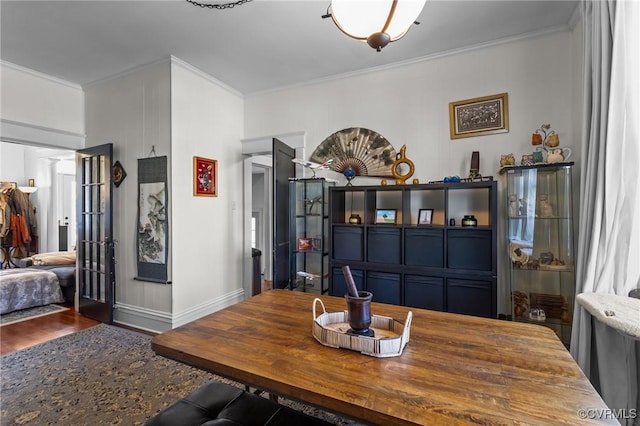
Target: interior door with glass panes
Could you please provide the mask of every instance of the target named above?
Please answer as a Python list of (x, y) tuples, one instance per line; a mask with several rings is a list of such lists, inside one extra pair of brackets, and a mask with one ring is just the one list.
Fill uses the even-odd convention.
[(111, 202), (112, 182), (111, 175), (112, 143), (76, 151), (76, 173), (78, 197), (76, 205), (77, 211), (77, 265), (79, 310), (82, 314), (108, 324), (113, 323), (113, 310), (115, 294), (114, 247), (112, 235), (112, 206)]

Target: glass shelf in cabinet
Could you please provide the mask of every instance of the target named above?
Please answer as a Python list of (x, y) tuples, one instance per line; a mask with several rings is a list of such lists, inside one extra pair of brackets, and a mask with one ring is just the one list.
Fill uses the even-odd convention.
[(517, 266), (512, 261), (511, 269), (515, 271), (521, 271), (544, 272), (573, 272), (574, 270), (573, 266), (557, 265), (540, 265), (537, 267), (533, 267), (529, 268), (521, 266)]
[(543, 325), (550, 325), (566, 327), (571, 327), (571, 322), (564, 322), (560, 319), (556, 318), (546, 318), (545, 320), (541, 321), (530, 319), (525, 316), (521, 317), (513, 317), (514, 321), (526, 323), (530, 324)]

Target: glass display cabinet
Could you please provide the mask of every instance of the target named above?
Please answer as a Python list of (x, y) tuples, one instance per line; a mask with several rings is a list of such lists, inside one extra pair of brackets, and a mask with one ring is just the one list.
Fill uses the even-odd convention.
[(510, 261), (510, 279), (511, 311), (513, 320), (541, 324), (552, 328), (568, 348), (570, 342), (575, 290), (575, 268), (572, 201), (572, 163), (509, 167), (507, 171), (507, 202), (508, 254)]
[(328, 249), (327, 245), (328, 237), (328, 189), (335, 184), (323, 178), (308, 178), (306, 179), (290, 179), (290, 218), (289, 283), (292, 290), (323, 294), (328, 292)]

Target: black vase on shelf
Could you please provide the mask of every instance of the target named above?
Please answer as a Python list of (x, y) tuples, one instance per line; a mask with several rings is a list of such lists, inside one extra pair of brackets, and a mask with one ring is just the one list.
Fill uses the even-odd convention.
[(361, 217), (358, 215), (360, 214), (351, 214), (348, 221), (351, 224), (361, 224)]
[(474, 215), (465, 215), (463, 219), (462, 220), (461, 225), (464, 227), (476, 227), (477, 225), (477, 220)]

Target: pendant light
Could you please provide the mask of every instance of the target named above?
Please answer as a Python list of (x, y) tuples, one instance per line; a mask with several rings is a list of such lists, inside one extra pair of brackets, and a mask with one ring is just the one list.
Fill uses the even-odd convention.
[(378, 52), (388, 44), (403, 37), (416, 20), (424, 7), (426, 0), (331, 0), (331, 11), (330, 16), (337, 27), (346, 35), (357, 40), (365, 41)]

